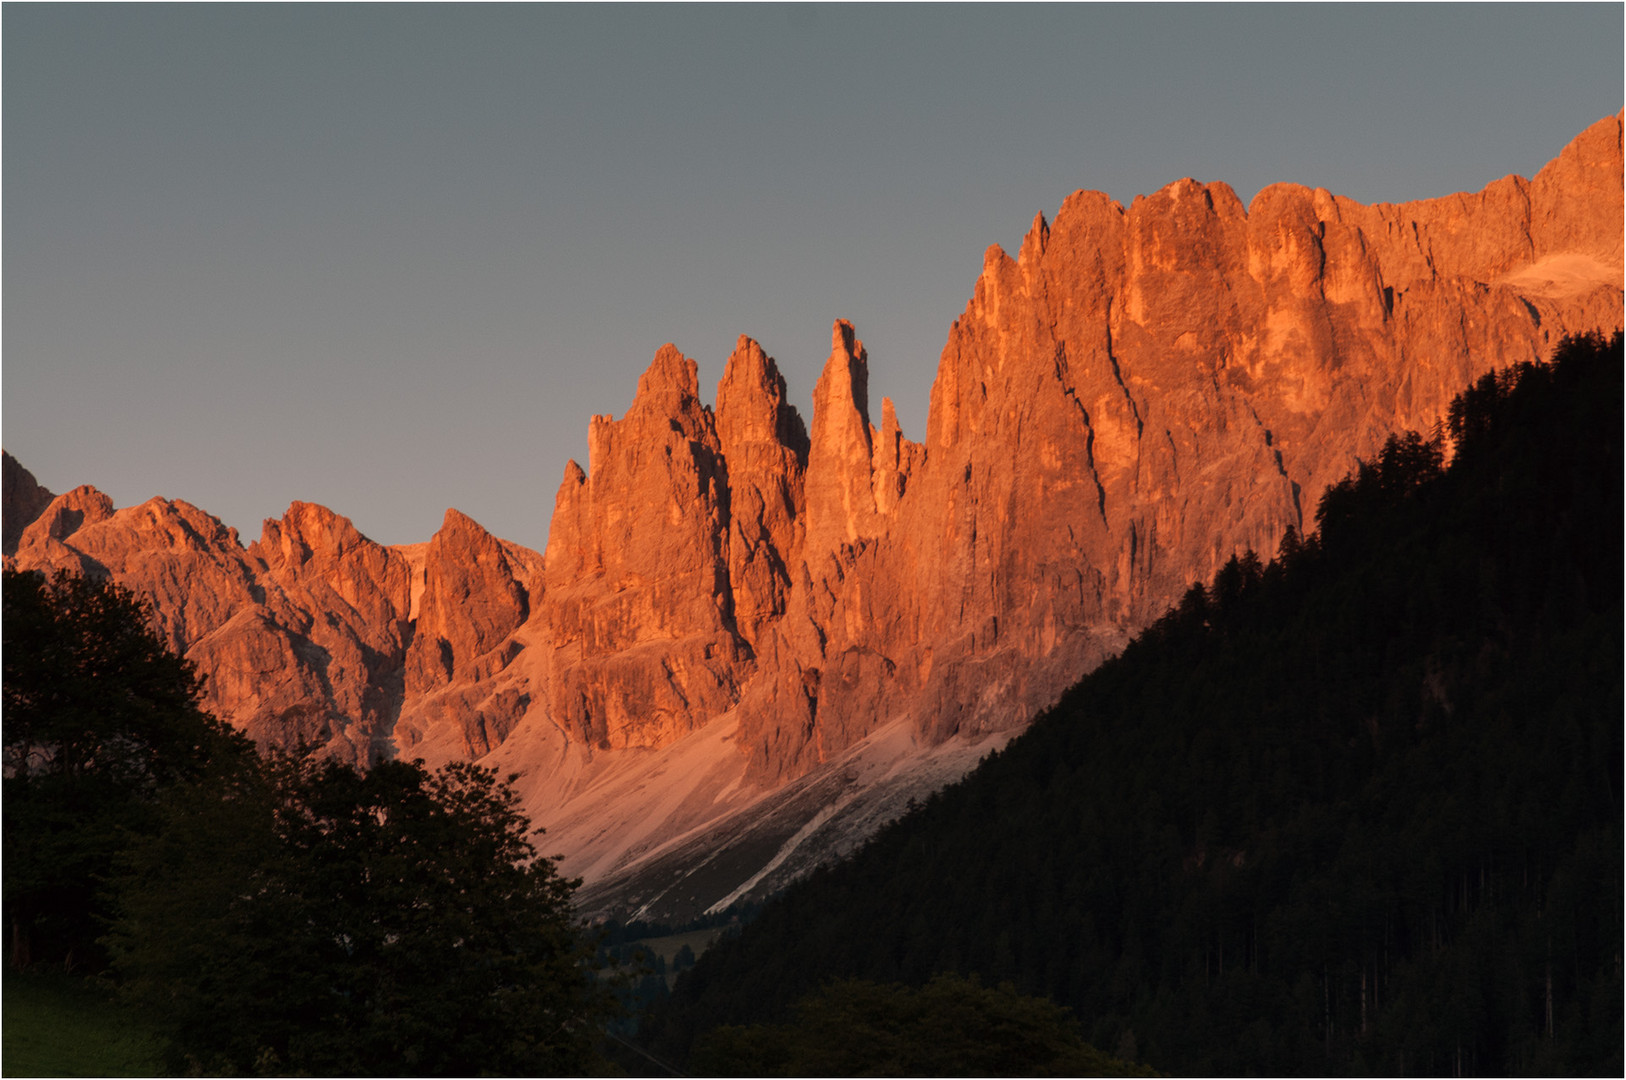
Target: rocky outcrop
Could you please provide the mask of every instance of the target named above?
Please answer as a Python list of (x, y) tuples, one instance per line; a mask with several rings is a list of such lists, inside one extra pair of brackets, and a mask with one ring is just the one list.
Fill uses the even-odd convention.
[(803, 419), (786, 398), (786, 384), (775, 363), (755, 341), (741, 335), (717, 389), (715, 423), (719, 450), (727, 470), (728, 510), (728, 571), (736, 634), (754, 651), (766, 630), (784, 615), (793, 584), (790, 555), (801, 547), (805, 512), (804, 486), (810, 447)]
[(87, 485), (56, 498), (24, 532), (9, 565), (50, 572), (59, 569), (113, 578), (152, 601), (156, 627), (174, 650), (191, 660), (205, 679), (204, 707), (228, 719), (263, 745), (291, 746), (308, 742), (343, 760), (365, 764), (388, 752), (389, 727), (399, 706), (408, 586), (405, 561), (361, 536), (348, 521), (321, 507), (296, 502), (281, 521), (266, 521), (261, 540), (245, 550), (235, 531), (188, 503), (158, 499), (116, 512), (106, 495)]
[(410, 560), (414, 579), (411, 642), (405, 656), (401, 712), (393, 732), (394, 751), (403, 756), (436, 759), (481, 757), (503, 741), (531, 701), (530, 689), (499, 678), (526, 648), (514, 633), (525, 623), (542, 591), (542, 564), (537, 553), (497, 539), (461, 512), (449, 508), (435, 537)]
[(49, 571), (60, 569), (111, 577), (151, 599), (158, 629), (174, 650), (184, 654), (192, 644), (217, 631), (241, 611), (262, 601), (254, 570), (234, 531), (188, 502), (156, 499), (115, 512), (110, 498), (86, 484), (56, 498), (23, 533), (13, 559), (18, 566)]
[(868, 357), (851, 324), (842, 319), (832, 329), (832, 351), (813, 393), (813, 427), (806, 482), (807, 516), (806, 551), (810, 558), (859, 544), (880, 534), (883, 527), (877, 508), (873, 473), (875, 448), (868, 407)]
[(54, 499), (54, 495), (38, 483), (33, 474), (8, 453), (0, 450), (0, 464), (4, 465), (0, 479), (0, 491), (3, 495), (3, 505), (0, 509), (0, 527), (3, 531), (3, 553), (8, 556), (15, 552), (23, 530), (36, 519)]
[(500, 670), (513, 655), (508, 640), (529, 615), (530, 597), (518, 580), (502, 543), (456, 509), (447, 509), (441, 528), (430, 542), (423, 559), (423, 585), (416, 608), (415, 631), (406, 659), (405, 690), (415, 695)]
[(575, 737), (600, 748), (657, 747), (675, 740), (732, 705), (750, 653), (737, 631), (729, 566), (729, 501), (726, 471), (712, 411), (700, 403), (695, 363), (667, 344), (655, 355), (624, 418), (594, 417), (589, 432), (589, 472), (570, 462), (559, 491), (545, 558), (547, 627), (556, 651), (550, 693), (553, 719)]
[[(782, 781), (834, 756), (890, 718), (904, 713), (932, 740), (1017, 726), (1233, 554), (1250, 548), (1269, 556), (1288, 526), (1304, 528), (1322, 490), (1399, 428), (1430, 429), (1458, 389), (1484, 370), (1544, 356), (1565, 332), (1621, 325), (1621, 124), (1618, 116), (1593, 126), (1532, 181), (1510, 176), (1477, 194), (1376, 208), (1290, 184), (1264, 189), (1246, 209), (1228, 186), (1184, 180), (1124, 207), (1095, 192), (1069, 197), (1051, 224), (1038, 217), (1015, 258), (990, 248), (968, 309), (952, 327), (933, 393), (924, 448), (884, 521), (857, 490), (866, 429), (856, 357), (838, 345), (815, 397), (814, 441), (809, 464), (805, 599), (789, 606), (813, 624), (811, 634), (789, 630), (795, 667), (748, 689), (740, 724), (756, 775)], [(849, 552), (821, 574), (819, 549)]]
[[(262, 615), (239, 632), (218, 633), (192, 647), (199, 660), (208, 652), (237, 656), (239, 663), (216, 666), (235, 675), (242, 702), (228, 712), (253, 717), (244, 724), (262, 742), (286, 743), (292, 725), (300, 737), (363, 764), (391, 754), (391, 726), (402, 701), (401, 666), (408, 638), (409, 576), (406, 559), (359, 534), (350, 521), (321, 506), (295, 501), (281, 519), (265, 521), (260, 539), (246, 550), (263, 589)], [(292, 650), (304, 679), (278, 684), (275, 667), (258, 654), (263, 648)], [(312, 695), (299, 684), (313, 679), (321, 692)], [(215, 689), (217, 699), (228, 691), (224, 686)]]
[[(905, 439), (889, 401), (874, 425), (868, 395), (869, 357), (850, 323), (838, 321), (805, 425), (774, 362), (754, 340), (739, 338), (710, 408), (701, 401), (695, 363), (669, 344), (657, 352), (624, 416), (592, 418), (587, 467), (565, 466), (545, 555), (497, 539), (454, 510), (427, 544), (382, 549), (327, 509), (296, 503), (246, 551), (220, 522), (184, 503), (156, 499), (123, 511), (90, 487), (13, 511), (14, 464), (7, 458), (7, 524), (35, 513), (9, 563), (111, 575), (152, 597), (163, 632), (210, 676), (210, 705), (264, 742), (314, 741), (344, 759), (482, 757), (522, 773), (527, 808), (560, 822), (601, 879), (627, 879), (707, 846), (707, 823), (730, 822), (729, 865), (782, 844), (775, 866), (806, 866), (826, 831), (849, 843), (893, 803), (854, 796), (874, 776), (902, 799), (904, 762), (973, 760), (938, 748), (1006, 737), (1236, 552), (1273, 553), (1286, 529), (1310, 527), (1319, 494), (1398, 428), (1431, 429), (1455, 393), (1484, 370), (1545, 356), (1564, 333), (1622, 325), (1621, 117), (1592, 126), (1532, 180), (1509, 176), (1474, 194), (1375, 207), (1296, 185), (1272, 185), (1245, 206), (1227, 185), (1183, 180), (1125, 206), (1093, 191), (1068, 196), (1051, 222), (1037, 216), (1015, 257), (993, 247), (943, 350), (923, 442)], [(861, 808), (847, 824), (809, 818), (827, 787)], [(774, 803), (772, 837), (754, 830), (759, 800), (795, 781), (798, 795)]]
[(923, 451), (902, 437), (891, 402), (883, 401), (883, 429), (872, 426), (868, 405), (868, 355), (851, 324), (841, 319), (832, 328), (831, 354), (814, 390), (812, 435), (808, 455), (803, 534), (787, 552), (795, 585), (787, 601), (785, 615), (764, 638), (759, 676), (745, 690), (740, 706), (740, 740), (759, 778), (774, 784), (800, 774), (856, 741), (889, 711), (889, 703), (910, 685), (886, 653), (910, 629), (897, 620), (902, 596), (882, 567), (883, 544)]

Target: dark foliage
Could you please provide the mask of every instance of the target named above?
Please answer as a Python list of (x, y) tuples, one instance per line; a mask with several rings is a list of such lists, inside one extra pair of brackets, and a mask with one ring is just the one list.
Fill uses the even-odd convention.
[(597, 1061), (595, 1047), (612, 996), (591, 977), (590, 950), (570, 911), (574, 886), (536, 855), (512, 788), (475, 766), (459, 763), (431, 775), (419, 765), (387, 761), (366, 774), (304, 758), (261, 762), (247, 741), (199, 709), (200, 680), (149, 628), (149, 608), (124, 588), (96, 578), (7, 572), (4, 581), (5, 914), (13, 938), (12, 964), (62, 962), (71, 969), (108, 969), (123, 996), (167, 1042), (168, 1065), (176, 1071), (431, 1074), (582, 1072)]
[(710, 949), (646, 1028), (655, 1053), (681, 1060), (715, 1026), (770, 1021), (831, 977), (923, 984), (936, 972), (973, 973), (1070, 1006), (1093, 1043), (1166, 1072), (1223, 1074), (1622, 1072), (1622, 362), (1620, 337), (1566, 340), (1551, 361), (1484, 378), (1450, 411), (1451, 467), (1442, 467), (1447, 432), (1400, 436), (1321, 502), (1316, 536), (1290, 534), (1273, 564), (1234, 560), (980, 769), (875, 839), (860, 854), (788, 891), (741, 934)]
[(478, 766), (456, 763), (431, 774), (418, 764), (384, 762), (364, 774), (331, 762), (281, 758), (255, 776), (184, 792), (167, 804), (166, 829), (131, 851), (121, 867), (119, 916), (109, 940), (123, 991), (171, 1039), (171, 1067), (210, 1072), (290, 1072), (319, 1075), (433, 1075), (582, 1073), (589, 1064), (612, 998), (591, 976), (589, 948), (571, 916), (573, 882), (559, 877), (550, 861), (536, 858), (512, 789)]
[(1019, 995), (1008, 982), (993, 989), (954, 975), (937, 975), (920, 989), (855, 980), (836, 980), (795, 1004), (793, 1023), (718, 1027), (704, 1034), (691, 1062), (698, 1074), (718, 1076), (1146, 1076), (1152, 1071), (1113, 1059), (1085, 1043), (1070, 1012), (1050, 1001)]
[(638, 920), (624, 922), (612, 919), (598, 924), (603, 946), (614, 946), (705, 929), (724, 928), (726, 932), (737, 931), (738, 927), (751, 921), (761, 909), (761, 903), (741, 900), (735, 902), (720, 912), (704, 914), (681, 924), (671, 924)]
[(135, 837), (157, 828), (156, 802), (163, 791), (217, 773), (245, 768), (253, 761), (250, 744), (198, 708), (201, 685), (190, 665), (173, 654), (151, 628), (148, 606), (128, 590), (105, 580), (59, 573), (49, 580), (37, 573), (4, 571), (4, 902), (14, 964), (61, 963), (70, 968), (98, 968), (105, 959), (97, 943), (106, 909), (101, 885), (116, 855)]

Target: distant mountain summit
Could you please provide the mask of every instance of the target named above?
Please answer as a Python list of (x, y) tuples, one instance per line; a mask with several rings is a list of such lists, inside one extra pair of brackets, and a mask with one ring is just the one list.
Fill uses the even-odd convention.
[(15, 551), (24, 528), (40, 516), (54, 498), (53, 494), (38, 483), (34, 475), (7, 452), (0, 452), (0, 461), (3, 465), (3, 507), (0, 511), (0, 523), (3, 527), (3, 553), (8, 556)]
[[(1375, 207), (1291, 184), (1266, 187), (1246, 209), (1228, 186), (1182, 180), (1125, 207), (1096, 192), (1070, 195), (1051, 223), (1038, 216), (1015, 258), (994, 246), (943, 351), (923, 441), (906, 439), (887, 400), (876, 424), (867, 392), (869, 358), (852, 325), (838, 320), (808, 424), (788, 402), (784, 380), (760, 344), (741, 337), (711, 406), (701, 402), (695, 364), (669, 344), (657, 353), (624, 417), (592, 419), (588, 466), (566, 465), (544, 555), (498, 539), (454, 510), (428, 544), (384, 549), (326, 509), (297, 503), (249, 548), (202, 510), (159, 499), (120, 511), (88, 486), (54, 499), (18, 536), (15, 566), (110, 574), (154, 599), (169, 639), (209, 676), (210, 707), (266, 744), (310, 739), (361, 765), (385, 756), (476, 757), (520, 774), (527, 807), (595, 905), (676, 917), (770, 889), (856, 840), (1002, 742), (1236, 551), (1273, 552), (1288, 526), (1302, 528), (1322, 490), (1399, 428), (1429, 429), (1458, 389), (1484, 370), (1542, 357), (1565, 333), (1622, 326), (1622, 123), (1615, 115), (1587, 129), (1532, 180), (1510, 175), (1476, 194)], [(6, 537), (33, 507), (7, 462)]]

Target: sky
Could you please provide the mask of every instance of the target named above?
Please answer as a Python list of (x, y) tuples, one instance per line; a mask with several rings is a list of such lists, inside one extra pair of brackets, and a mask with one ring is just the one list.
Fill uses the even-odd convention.
[(541, 550), (566, 460), (585, 461), (589, 417), (626, 412), (639, 375), (668, 340), (697, 361), (707, 403), (739, 334), (755, 337), (777, 361), (806, 420), (835, 318), (851, 319), (870, 353), (870, 401), (893, 397), (906, 436), (921, 439), (939, 354), (993, 243), (1014, 252), (1033, 220), (1082, 187), (1127, 202), (1183, 177), (1230, 183), (1244, 201), (1277, 180), (1320, 186), (1367, 203), (1435, 197), (1538, 170), (1583, 128), (1623, 107), (1623, 5), (549, 5), (6, 5), (0, 11), (0, 250), (0, 442), (55, 493), (91, 482), (125, 507), (158, 495), (197, 504), (252, 540), (295, 499), (328, 505), (382, 544), (427, 541), (453, 506), (504, 538)]

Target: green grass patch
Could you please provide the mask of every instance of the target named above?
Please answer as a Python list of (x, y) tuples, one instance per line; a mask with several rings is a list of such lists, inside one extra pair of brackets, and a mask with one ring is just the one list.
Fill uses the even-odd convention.
[(111, 997), (105, 988), (86, 979), (6, 970), (3, 980), (3, 1043), (0, 1047), (0, 1073), (7, 1076), (161, 1076), (160, 1042)]

